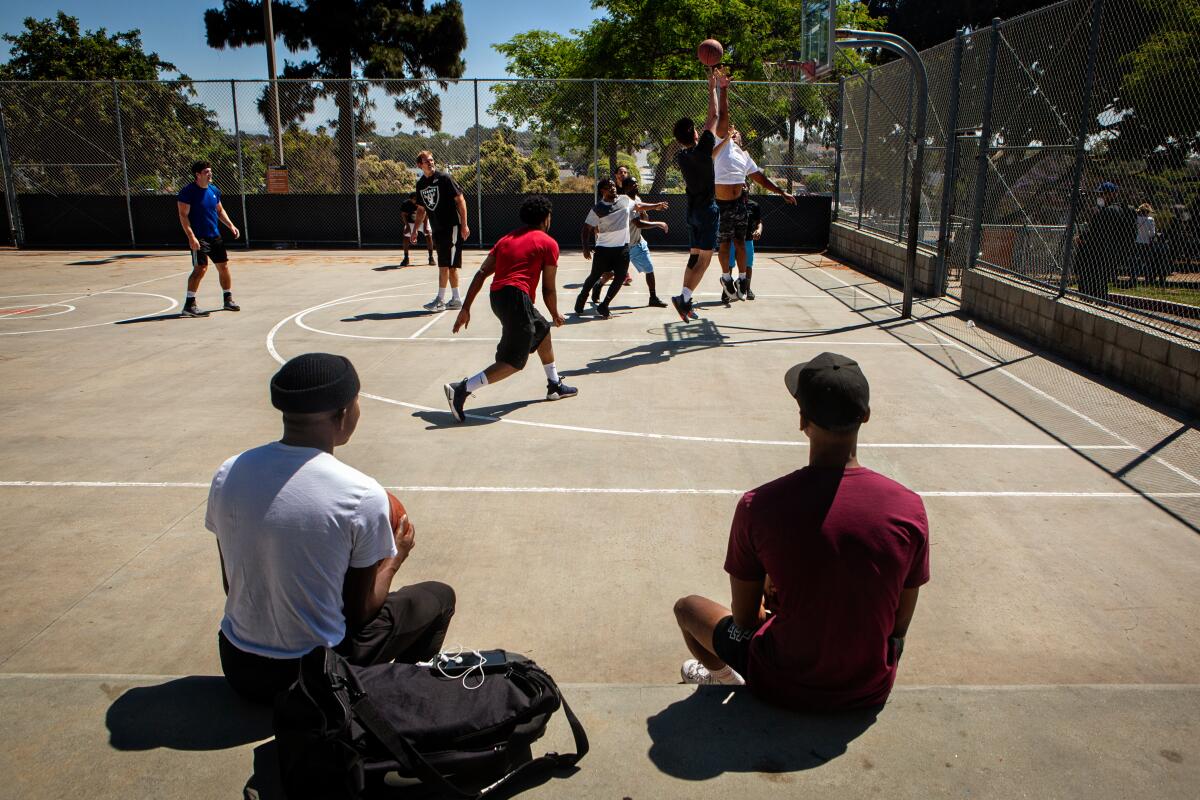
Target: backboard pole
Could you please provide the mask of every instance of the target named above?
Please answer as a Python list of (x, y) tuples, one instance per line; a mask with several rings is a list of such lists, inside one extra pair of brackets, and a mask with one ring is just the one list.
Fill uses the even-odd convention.
[(884, 48), (900, 54), (908, 61), (915, 77), (917, 86), (916, 129), (913, 138), (915, 145), (911, 182), (911, 196), (909, 206), (909, 226), (903, 289), (902, 318), (911, 318), (918, 242), (921, 193), (924, 176), (924, 160), (928, 98), (928, 74), (918, 52), (905, 38), (889, 33), (848, 29), (838, 29), (835, 34), (840, 37), (853, 37), (836, 40), (837, 47), (848, 49)]

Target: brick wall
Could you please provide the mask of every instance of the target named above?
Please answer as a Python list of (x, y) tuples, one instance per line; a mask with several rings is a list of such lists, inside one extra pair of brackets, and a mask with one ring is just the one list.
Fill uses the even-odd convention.
[(1200, 414), (1200, 346), (1108, 314), (1099, 309), (1013, 281), (997, 273), (977, 269), (963, 273), (962, 310), (967, 316), (1020, 336), (1145, 394), (1196, 414)]
[[(906, 260), (906, 245), (890, 237), (859, 229), (843, 223), (833, 223), (830, 227), (829, 254), (850, 264), (864, 272), (884, 279), (902, 287)], [(935, 287), (935, 271), (936, 259), (932, 253), (918, 249), (914, 289), (915, 294), (928, 296), (939, 295), (941, 290)]]

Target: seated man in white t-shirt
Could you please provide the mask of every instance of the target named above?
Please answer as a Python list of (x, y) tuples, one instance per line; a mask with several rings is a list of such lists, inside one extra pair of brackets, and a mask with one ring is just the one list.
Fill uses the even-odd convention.
[(418, 583), (389, 593), (391, 580), (414, 546), (415, 529), (400, 503), (375, 480), (333, 457), (333, 449), (348, 442), (359, 422), (359, 378), (346, 357), (311, 352), (288, 361), (270, 380), (272, 405), (283, 412), (283, 438), (228, 459), (212, 478), (205, 526), (216, 534), (227, 600), (218, 638), (223, 672), (234, 689), (251, 700), (268, 703), (297, 678), (300, 657), (318, 646), (331, 646), (355, 665), (426, 660), (439, 652), (455, 607), (455, 595), (450, 586), (435, 582)]

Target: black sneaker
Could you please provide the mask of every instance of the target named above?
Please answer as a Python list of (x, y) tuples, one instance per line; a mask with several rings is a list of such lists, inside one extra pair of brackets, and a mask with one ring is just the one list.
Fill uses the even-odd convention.
[(723, 303), (728, 307), (731, 301), (739, 299), (733, 278), (729, 276), (721, 276), (722, 295), (721, 298)]
[(578, 394), (578, 388), (567, 386), (561, 379), (556, 383), (552, 382), (548, 382), (546, 400), (551, 401), (573, 397)]
[(682, 295), (677, 296), (672, 296), (671, 303), (683, 322), (688, 322), (690, 318), (691, 308), (691, 303), (684, 300)]
[(435, 265), (435, 261), (434, 257), (430, 254), (428, 261), (428, 265)]
[(209, 312), (198, 308), (195, 302), (189, 302), (191, 303), (186, 303), (180, 313), (180, 317), (187, 317), (192, 318), (205, 317), (209, 316)]
[(738, 278), (736, 281), (736, 291), (739, 300), (748, 300), (749, 288), (747, 279), (743, 278)]
[(400, 267), (406, 267), (410, 266), (410, 261), (408, 256), (406, 256), (402, 261), (400, 265)]
[(467, 380), (465, 377), (462, 381), (454, 383), (449, 383), (444, 385), (445, 394), (452, 414), (455, 420), (460, 423), (465, 422), (464, 405), (465, 401), (468, 396), (465, 386)]
[(591, 295), (591, 300), (593, 304), (600, 304), (600, 297), (602, 288), (602, 284), (597, 283), (592, 290)]
[(223, 309), (229, 311), (235, 312), (240, 311), (240, 306), (234, 302), (230, 295), (226, 295), (224, 298)]
[(611, 313), (608, 308), (607, 304), (600, 304), (596, 306), (595, 310), (597, 317), (607, 320), (611, 318)]
[(667, 303), (663, 301), (656, 296), (651, 296), (647, 306), (662, 308), (667, 307)]
[(577, 302), (574, 308), (574, 312), (576, 316), (582, 316), (585, 310), (585, 305), (581, 302)]
[(745, 299), (749, 301), (755, 300), (755, 296), (748, 283), (745, 288)]

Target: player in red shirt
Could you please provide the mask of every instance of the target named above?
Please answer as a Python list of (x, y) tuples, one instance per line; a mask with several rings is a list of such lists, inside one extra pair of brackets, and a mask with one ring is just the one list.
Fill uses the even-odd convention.
[(921, 498), (902, 485), (857, 464), (856, 453), (859, 426), (869, 420), (869, 386), (857, 364), (844, 356), (826, 352), (789, 370), (784, 382), (800, 407), (800, 428), (810, 440), (809, 466), (745, 493), (735, 510), (725, 564), (731, 582), (732, 610), (697, 595), (679, 599), (674, 611), (692, 657), (680, 669), (684, 682), (703, 684), (745, 684), (762, 700), (797, 710), (830, 710), (881, 705), (890, 693), (921, 585), (929, 580), (928, 524)]
[(466, 398), (484, 386), (504, 379), (523, 369), (530, 353), (537, 352), (547, 375), (547, 401), (574, 397), (578, 390), (565, 384), (557, 373), (550, 333), (551, 324), (542, 316), (533, 303), (538, 283), (542, 282), (542, 296), (555, 328), (566, 322), (557, 309), (555, 282), (559, 247), (547, 233), (550, 227), (552, 207), (550, 200), (541, 194), (526, 198), (520, 209), (520, 218), (524, 225), (508, 233), (494, 246), (474, 277), (453, 328), (455, 334), (469, 325), (472, 304), (488, 276), (494, 274), (490, 295), (491, 309), (501, 322), (502, 332), (494, 363), (476, 375), (443, 386), (455, 421), (465, 422), (464, 405)]

